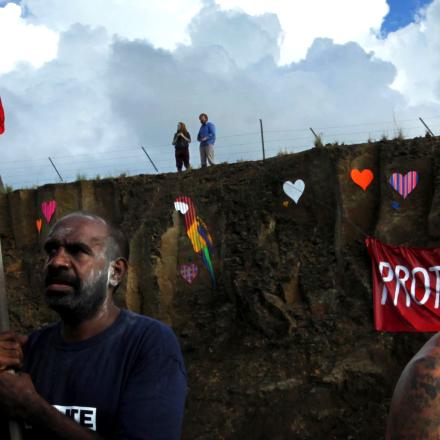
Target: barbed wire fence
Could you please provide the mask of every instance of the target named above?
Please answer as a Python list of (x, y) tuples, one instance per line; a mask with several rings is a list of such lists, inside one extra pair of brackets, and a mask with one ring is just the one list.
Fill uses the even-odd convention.
[[(390, 139), (403, 136), (409, 138), (426, 134), (435, 135), (437, 127), (440, 123), (440, 115), (400, 120), (398, 127), (395, 121), (383, 121), (335, 126), (279, 129), (263, 128), (263, 121), (259, 119), (259, 130), (245, 133), (227, 134), (217, 137), (215, 152), (216, 163), (231, 163), (252, 160), (259, 160), (279, 155), (302, 151), (313, 147), (317, 137), (323, 143), (355, 144), (378, 140), (384, 138)], [(174, 149), (169, 141), (162, 144), (152, 145), (127, 146), (100, 152), (83, 153), (68, 155), (60, 155), (54, 154), (49, 157), (35, 157), (31, 159), (1, 161), (0, 172), (3, 182), (8, 189), (29, 188), (49, 183), (66, 182), (88, 179), (160, 173), (176, 171), (174, 161)], [(199, 161), (198, 142), (193, 142), (190, 148), (192, 167)]]

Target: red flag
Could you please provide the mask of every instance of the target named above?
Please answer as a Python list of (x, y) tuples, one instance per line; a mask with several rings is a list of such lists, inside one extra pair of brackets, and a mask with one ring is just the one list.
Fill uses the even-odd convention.
[(0, 99), (0, 135), (4, 133), (5, 129), (4, 123), (5, 119), (4, 110), (2, 105), (1, 96)]
[(372, 261), (374, 314), (376, 330), (395, 332), (399, 331), (410, 332), (436, 332), (440, 330), (440, 248), (414, 248), (386, 245), (373, 238), (366, 238), (366, 245)]

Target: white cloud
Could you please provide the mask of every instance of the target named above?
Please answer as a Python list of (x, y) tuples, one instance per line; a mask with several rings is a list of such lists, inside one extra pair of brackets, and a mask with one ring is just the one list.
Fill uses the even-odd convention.
[[(324, 132), (324, 141), (364, 141), (369, 137), (377, 138), (394, 124), (377, 122), (409, 117), (416, 120), (422, 109), (408, 106), (404, 96), (390, 87), (398, 74), (392, 63), (377, 59), (356, 43), (337, 44), (329, 39), (315, 39), (302, 60), (283, 66), (277, 64), (281, 31), (277, 16), (271, 13), (250, 16), (244, 12), (223, 10), (207, 0), (204, 7), (190, 22), (187, 45), (178, 45), (174, 51), (159, 49), (146, 41), (117, 37), (106, 26), (74, 25), (60, 32), (58, 56), (37, 70), (24, 65), (0, 77), (0, 91), (6, 111), (6, 134), (0, 137), (2, 155), (2, 176), (6, 182), (19, 185), (45, 182), (55, 175), (46, 157), (51, 155), (65, 178), (74, 178), (77, 173), (91, 175), (128, 171), (137, 173), (153, 171), (139, 146), (145, 146), (162, 172), (174, 170), (172, 138), (177, 121), (185, 121), (194, 139), (199, 126), (197, 115), (205, 111), (218, 127), (217, 157), (219, 161), (261, 158), (258, 118), (264, 121), (267, 154), (272, 155), (285, 148), (297, 151), (311, 146), (313, 140), (308, 126)], [(198, 164), (197, 143), (191, 143), (193, 164)], [(433, 103), (424, 108), (429, 115), (439, 110), (439, 106)], [(350, 129), (348, 124), (372, 124)], [(411, 135), (424, 132), (419, 124), (418, 131), (405, 133)], [(13, 165), (7, 161), (32, 159)], [(73, 20), (67, 20), (65, 26), (70, 26)]]
[(222, 46), (240, 68), (256, 62), (267, 56), (272, 58), (277, 62), (279, 58), (279, 42), (282, 31), (277, 16), (273, 14), (266, 14), (254, 17), (239, 11), (222, 11), (216, 5), (212, 4), (201, 10), (189, 25), (189, 33), (192, 46), (206, 47), (213, 46)]
[[(204, 4), (209, 6), (214, 4), (214, 0), (92, 0), (79, 0), (63, 2), (59, 0), (22, 0), (22, 5), (30, 13), (27, 17), (28, 22), (47, 26), (56, 31), (66, 31), (72, 24), (79, 23), (95, 27), (104, 26), (110, 35), (115, 34), (127, 39), (147, 39), (153, 46), (173, 50), (179, 43), (189, 43), (187, 26)], [(315, 38), (319, 37), (330, 38), (341, 44), (351, 41), (362, 43), (368, 36), (372, 29), (377, 31), (388, 11), (386, 0), (310, 0), (306, 2), (302, 0), (215, 0), (224, 9), (241, 9), (248, 14), (254, 16), (271, 12), (277, 15), (283, 31), (280, 60), (284, 64), (302, 59)], [(249, 17), (248, 22), (255, 18)]]
[(30, 12), (29, 21), (43, 24), (58, 31), (65, 31), (73, 24), (78, 23), (95, 27), (105, 27), (110, 35), (115, 34), (130, 39), (147, 39), (157, 47), (172, 49), (179, 43), (187, 39), (186, 27), (190, 20), (201, 9), (201, 0), (80, 0), (68, 1), (52, 0), (22, 0), (22, 5)]
[(41, 25), (37, 26), (27, 23), (21, 16), (21, 7), (13, 3), (9, 3), (4, 7), (0, 9), (0, 74), (12, 70), (17, 62), (21, 61), (30, 63), (33, 67), (37, 68), (42, 66), (46, 62), (54, 59), (57, 53), (58, 37), (57, 33)]
[(253, 0), (217, 0), (218, 4), (224, 9), (240, 8), (247, 13), (255, 15), (270, 12), (277, 14), (284, 33), (284, 37), (281, 49), (281, 63), (287, 63), (299, 60), (305, 56), (308, 49), (316, 38), (322, 37), (331, 39), (337, 43), (355, 42), (362, 43), (372, 32), (380, 29), (382, 22), (389, 10), (386, 0), (292, 0), (288, 1), (284, 0), (257, 1)]
[[(6, 115), (6, 132), (0, 139), (3, 153), (4, 173), (9, 160), (39, 158), (44, 162), (37, 161), (27, 165), (19, 170), (13, 164), (11, 173), (19, 181), (43, 181), (51, 176), (53, 171), (48, 166), (47, 156), (69, 156), (65, 163), (70, 165), (72, 156), (91, 152), (98, 155), (113, 145), (124, 145), (125, 135), (123, 124), (115, 120), (109, 99), (107, 86), (104, 81), (107, 74), (107, 63), (111, 41), (103, 29), (92, 30), (76, 24), (67, 32), (61, 34), (58, 58), (35, 70), (27, 66), (21, 66), (12, 72), (1, 76), (0, 90)], [(76, 171), (68, 172), (74, 176)]]
[(417, 21), (388, 35), (386, 39), (374, 38), (365, 43), (365, 47), (374, 51), (377, 57), (391, 62), (396, 66), (398, 73), (394, 86), (398, 90), (405, 95), (412, 105), (417, 105), (433, 103), (440, 103), (440, 58), (439, 54), (440, 40), (440, 0), (434, 0), (425, 10), (421, 11)]

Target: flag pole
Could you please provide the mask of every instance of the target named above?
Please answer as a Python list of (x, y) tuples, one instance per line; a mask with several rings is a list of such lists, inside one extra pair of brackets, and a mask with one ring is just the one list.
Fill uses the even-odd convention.
[[(1, 246), (1, 239), (0, 241), (0, 331), (5, 331), (9, 330), (9, 320), (7, 298), (6, 293), (5, 276), (3, 266), (3, 262)], [(13, 420), (9, 420), (9, 424), (10, 440), (23, 440), (21, 429), (17, 421)], [(14, 370), (7, 370), (12, 374), (14, 374)]]

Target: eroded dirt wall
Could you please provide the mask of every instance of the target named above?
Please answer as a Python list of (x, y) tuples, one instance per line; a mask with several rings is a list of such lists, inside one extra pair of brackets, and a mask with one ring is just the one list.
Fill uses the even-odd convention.
[[(56, 318), (41, 301), (41, 244), (47, 231), (47, 225), (39, 236), (35, 226), (43, 200), (55, 199), (58, 205), (53, 221), (74, 210), (86, 210), (105, 216), (126, 230), (131, 246), (129, 278), (116, 300), (134, 311), (162, 319), (173, 327), (182, 345), (188, 369), (189, 391), (184, 429), (184, 439), (381, 439), (391, 392), (403, 366), (426, 339), (428, 335), (383, 334), (374, 332), (369, 259), (363, 242), (365, 235), (373, 235), (385, 242), (415, 246), (438, 246), (440, 241), (439, 140), (419, 139), (343, 147), (333, 146), (275, 158), (262, 162), (238, 163), (184, 173), (48, 185), (35, 190), (18, 191), (0, 196), (0, 226), (13, 328), (27, 332)], [(216, 247), (213, 258), (218, 287), (212, 290), (210, 277), (199, 256), (194, 253), (182, 216), (174, 210), (173, 201), (179, 195), (191, 196), (198, 214), (208, 226)], [(421, 177), (415, 192), (404, 201), (388, 184), (390, 173), (417, 170)], [(348, 178), (351, 168), (372, 168), (376, 179), (364, 193)], [(307, 184), (298, 206), (283, 193), (283, 182), (302, 179)], [(195, 263), (200, 271), (191, 285), (179, 276), (180, 265)], [(399, 201), (399, 209), (392, 208), (391, 201)]]

